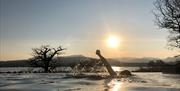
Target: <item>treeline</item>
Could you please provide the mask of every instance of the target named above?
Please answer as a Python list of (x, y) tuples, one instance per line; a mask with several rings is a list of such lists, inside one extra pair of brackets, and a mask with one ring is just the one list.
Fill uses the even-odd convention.
[(28, 60), (14, 60), (12, 61), (0, 61), (0, 67), (31, 67), (31, 65), (30, 65)]
[[(87, 57), (79, 55), (80, 56), (74, 56), (62, 57), (54, 58), (53, 61), (54, 59), (56, 63), (54, 65), (57, 67), (72, 67), (83, 61), (98, 61), (99, 59)], [(29, 60), (15, 60), (11, 61), (0, 61), (0, 67), (32, 67), (32, 66)], [(144, 62), (141, 63), (137, 62), (131, 63), (125, 62), (121, 62), (117, 60), (108, 59), (108, 62), (113, 66), (129, 67), (145, 67), (149, 66), (148, 63), (144, 63)]]
[[(64, 67), (68, 66), (72, 66), (75, 65), (81, 61), (90, 60), (89, 58), (82, 56), (71, 56), (67, 57), (58, 57), (53, 59), (56, 63), (55, 62), (55, 66), (60, 66), (58, 67), (62, 66), (66, 66)], [(26, 59), (28, 60), (20, 60), (6, 61), (0, 61), (0, 67), (33, 67), (33, 64), (32, 66), (30, 60)], [(91, 61), (93, 61), (92, 59)]]

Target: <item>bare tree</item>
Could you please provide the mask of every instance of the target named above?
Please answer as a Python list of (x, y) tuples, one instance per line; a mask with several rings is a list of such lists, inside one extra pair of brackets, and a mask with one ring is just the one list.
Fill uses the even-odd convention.
[(32, 51), (33, 51), (32, 53), (33, 57), (30, 61), (32, 65), (38, 67), (42, 67), (44, 70), (44, 72), (50, 72), (50, 70), (55, 68), (55, 62), (52, 60), (55, 55), (59, 55), (62, 54), (63, 49), (64, 51), (65, 49), (60, 46), (56, 48), (52, 48), (48, 45), (43, 45), (45, 46), (41, 46), (40, 48), (33, 48)]
[(106, 58), (104, 58), (101, 54), (100, 50), (96, 50), (96, 55), (99, 56), (100, 59), (106, 68), (109, 73), (112, 77), (117, 76), (117, 74), (112, 68), (108, 61), (107, 62)]
[(156, 8), (154, 12), (154, 14), (156, 18), (156, 19), (155, 23), (161, 28), (163, 28), (167, 29), (170, 33), (170, 34), (168, 38), (168, 45), (172, 48), (180, 48), (180, 0), (156, 0), (156, 2), (154, 4), (155, 8)]

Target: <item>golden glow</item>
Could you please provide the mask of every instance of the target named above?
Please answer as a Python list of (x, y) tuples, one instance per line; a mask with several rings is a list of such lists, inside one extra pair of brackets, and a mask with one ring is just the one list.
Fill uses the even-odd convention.
[(115, 79), (114, 80), (110, 80), (112, 81), (108, 83), (108, 86), (111, 88), (108, 90), (113, 91), (125, 91), (124, 87), (123, 86), (123, 82), (119, 81)]
[(114, 87), (113, 85), (112, 91), (120, 91), (121, 89), (122, 82), (118, 82), (114, 83)]
[(117, 66), (113, 66), (112, 68), (114, 71), (118, 71), (119, 72), (123, 70), (122, 68)]
[(120, 40), (118, 37), (112, 35), (110, 36), (109, 36), (107, 40), (107, 45), (108, 43), (109, 47), (116, 48), (119, 46)]

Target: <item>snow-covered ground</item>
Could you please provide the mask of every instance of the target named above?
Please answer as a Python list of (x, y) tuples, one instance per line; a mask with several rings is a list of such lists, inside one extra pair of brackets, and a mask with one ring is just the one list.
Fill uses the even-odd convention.
[(2, 73), (4, 74), (0, 74), (0, 91), (180, 91), (180, 75), (165, 74), (159, 73), (133, 73), (135, 76), (127, 78), (111, 78), (98, 80), (94, 80), (85, 78), (81, 78), (77, 79), (77, 78), (66, 77), (68, 73), (31, 73), (17, 74), (9, 73), (11, 74)]

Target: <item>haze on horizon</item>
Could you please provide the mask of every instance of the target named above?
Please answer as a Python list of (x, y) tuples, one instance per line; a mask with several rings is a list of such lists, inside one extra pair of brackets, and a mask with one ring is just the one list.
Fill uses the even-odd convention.
[[(96, 49), (100, 49), (105, 57), (158, 57), (163, 58), (171, 56), (177, 55), (177, 51), (168, 50), (166, 47), (168, 32), (159, 29), (154, 23), (154, 17), (152, 13), (154, 0), (50, 0), (52, 1), (46, 0), (0, 0), (0, 60), (25, 59), (31, 57), (31, 49), (43, 45), (50, 45), (54, 47), (61, 45), (67, 49), (64, 55), (79, 55), (79, 54), (92, 57), (96, 57), (95, 52)], [(117, 36), (121, 40), (119, 46), (112, 49), (106, 42), (109, 35)]]

